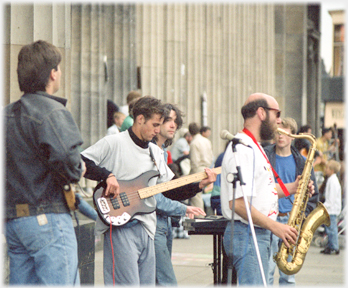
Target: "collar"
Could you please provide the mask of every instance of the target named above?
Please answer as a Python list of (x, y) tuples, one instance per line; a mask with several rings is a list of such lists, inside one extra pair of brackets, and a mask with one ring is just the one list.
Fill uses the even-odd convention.
[(58, 102), (65, 106), (66, 106), (67, 101), (68, 100), (64, 98), (51, 95), (43, 91), (38, 91), (34, 93), (37, 94), (38, 94), (45, 97), (49, 98)]
[[(156, 145), (157, 147), (158, 145), (155, 139), (157, 137), (154, 137), (150, 142)], [(167, 148), (164, 142), (161, 146), (162, 150), (165, 151), (167, 150)]]
[(148, 148), (149, 146), (149, 141), (144, 141), (140, 140), (132, 130), (132, 125), (128, 130), (130, 136), (134, 143), (138, 146), (144, 149)]

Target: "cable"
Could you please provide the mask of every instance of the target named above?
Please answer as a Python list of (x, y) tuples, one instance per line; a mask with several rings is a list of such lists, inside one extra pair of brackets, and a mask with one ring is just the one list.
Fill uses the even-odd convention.
[[(244, 254), (245, 256), (247, 250), (250, 237), (251, 228), (250, 226), (250, 222), (248, 222), (247, 235), (247, 239)], [(254, 179), (255, 167), (255, 153), (254, 149), (252, 149), (253, 153), (253, 170), (252, 179)], [(250, 200), (250, 212), (251, 210), (252, 204), (252, 200), (254, 188), (254, 181), (252, 181), (252, 185), (251, 189), (252, 192)], [(242, 262), (241, 269), (241, 273), (239, 274), (242, 274), (243, 268), (245, 262), (245, 258), (244, 257)]]
[(115, 286), (115, 264), (114, 253), (112, 241), (112, 225), (110, 222), (110, 243), (112, 252), (113, 268), (113, 273), (112, 271), (113, 277), (113, 286)]

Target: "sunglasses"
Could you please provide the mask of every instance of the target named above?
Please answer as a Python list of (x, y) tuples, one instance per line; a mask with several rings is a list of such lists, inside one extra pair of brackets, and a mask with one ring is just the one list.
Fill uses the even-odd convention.
[(273, 110), (277, 112), (276, 117), (279, 118), (280, 118), (281, 114), (281, 110), (274, 108), (259, 106), (261, 107), (268, 110)]

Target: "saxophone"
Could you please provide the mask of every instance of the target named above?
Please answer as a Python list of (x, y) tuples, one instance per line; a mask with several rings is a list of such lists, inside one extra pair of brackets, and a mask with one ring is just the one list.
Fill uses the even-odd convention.
[[(295, 135), (287, 132), (282, 129), (278, 128), (277, 131), (282, 134), (286, 135), (293, 138), (303, 138), (309, 140), (312, 144), (309, 150), (302, 175), (297, 188), (295, 195), (292, 209), (289, 216), (288, 225), (295, 228), (298, 232), (298, 237), (296, 245), (291, 244), (290, 248), (287, 248), (283, 242), (281, 245), (277, 254), (274, 255), (274, 260), (277, 264), (279, 270), (288, 275), (292, 275), (298, 272), (302, 268), (306, 255), (311, 243), (314, 233), (319, 226), (323, 224), (330, 226), (330, 218), (326, 209), (322, 203), (318, 202), (317, 206), (306, 218), (305, 211), (309, 197), (307, 191), (311, 173), (316, 147), (316, 140), (314, 136), (310, 134), (306, 134), (302, 133), (298, 135)], [(291, 262), (288, 262), (288, 256), (292, 256)]]

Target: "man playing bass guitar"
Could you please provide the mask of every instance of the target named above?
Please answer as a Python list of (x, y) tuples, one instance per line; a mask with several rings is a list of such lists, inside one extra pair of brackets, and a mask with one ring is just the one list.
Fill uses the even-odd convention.
[[(137, 100), (132, 111), (134, 122), (132, 127), (121, 133), (107, 136), (82, 152), (82, 157), (86, 162), (87, 169), (85, 177), (94, 180), (106, 182), (106, 187), (103, 193), (105, 199), (113, 194), (115, 199), (118, 195), (126, 196), (129, 203), (127, 207), (131, 207), (135, 196), (125, 195), (123, 185), (128, 181), (131, 185), (134, 181), (135, 190), (138, 190), (137, 185), (142, 176), (150, 174), (147, 185), (151, 186), (161, 183), (165, 183), (172, 179), (174, 175), (165, 162), (160, 147), (150, 142), (160, 131), (160, 126), (168, 112), (159, 100), (151, 96), (145, 96)], [(154, 240), (156, 228), (156, 215), (154, 211), (156, 207), (156, 199), (152, 196), (144, 200), (143, 206), (145, 213), (135, 213), (130, 219), (124, 220), (125, 224), (118, 226), (112, 219), (109, 225), (104, 224), (106, 219), (102, 219), (99, 214), (96, 225), (96, 235), (104, 233), (104, 285), (155, 285), (155, 263)]]

